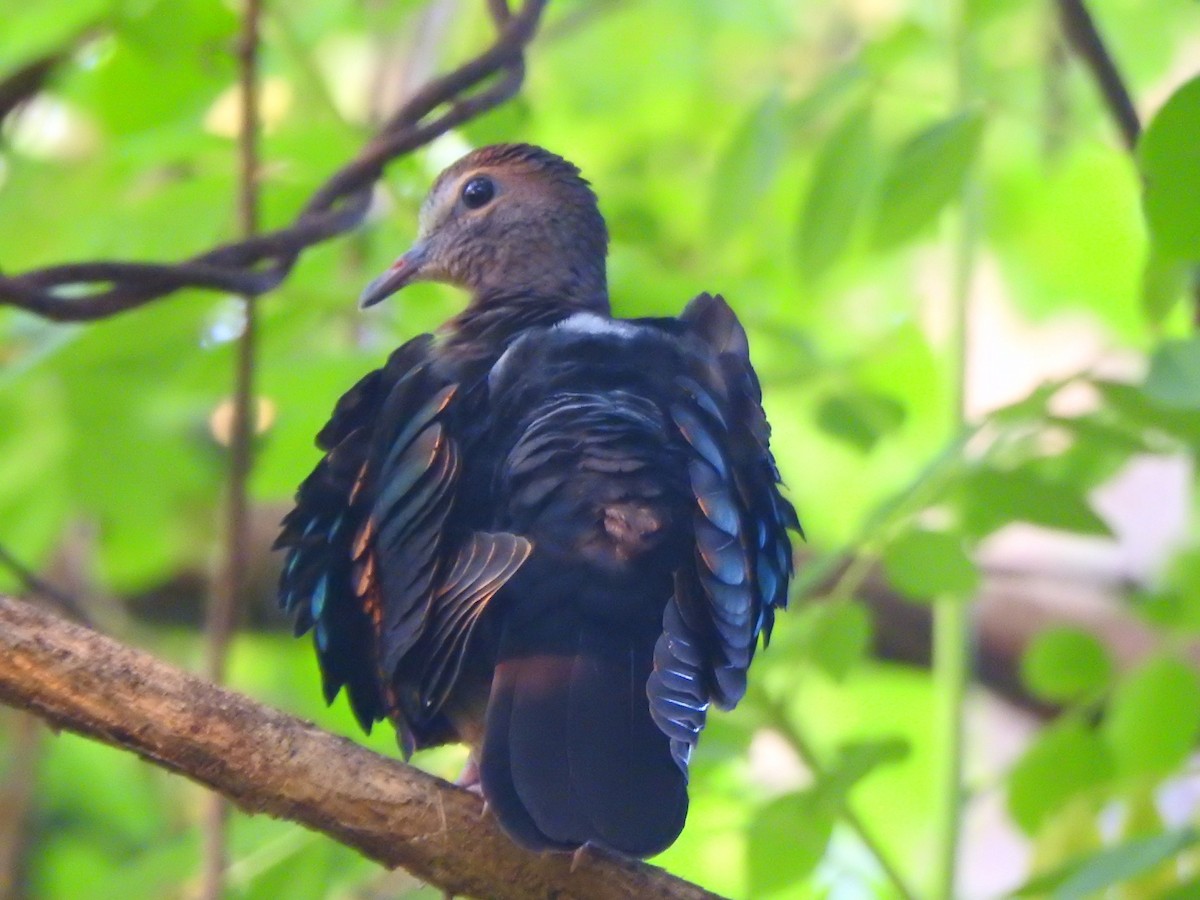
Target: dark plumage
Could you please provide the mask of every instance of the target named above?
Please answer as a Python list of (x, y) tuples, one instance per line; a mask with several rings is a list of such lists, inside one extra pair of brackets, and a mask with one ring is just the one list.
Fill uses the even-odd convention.
[(317, 441), (325, 456), (301, 486), (277, 544), (287, 550), (280, 594), (300, 633), (313, 628), (327, 700), (344, 688), (363, 728), (389, 717), (406, 752), (455, 740), (469, 743), (489, 805), (512, 838), (532, 849), (572, 849), (590, 842), (642, 857), (661, 851), (677, 837), (686, 818), (688, 763), (711, 702), (728, 709), (741, 699), (759, 635), (769, 636), (775, 609), (785, 605), (792, 566), (788, 530), (800, 529), (793, 508), (780, 494), (758, 385), (738, 318), (719, 296), (698, 295), (678, 318), (613, 320), (604, 276), (607, 236), (595, 197), (574, 166), (538, 147), (503, 145), (474, 151), (441, 174), (423, 207), (415, 246), (362, 295), (367, 306), (419, 278), (456, 283), (472, 293), (469, 306), (437, 333), (410, 340), (342, 397)]

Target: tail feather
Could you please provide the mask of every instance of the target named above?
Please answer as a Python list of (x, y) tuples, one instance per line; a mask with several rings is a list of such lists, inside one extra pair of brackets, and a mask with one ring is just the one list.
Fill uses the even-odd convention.
[(517, 795), (544, 834), (557, 844), (578, 845), (587, 839), (590, 830), (587, 818), (572, 780), (569, 749), (570, 744), (569, 723), (572, 656), (531, 656), (502, 665), (507, 671), (511, 666), (517, 673), (513, 692), (512, 711), (508, 736), (510, 766)]
[(527, 628), (507, 628), (492, 686), (480, 768), (484, 794), (511, 836), (532, 849), (570, 849), (590, 842), (635, 856), (649, 856), (669, 846), (681, 831), (687, 811), (686, 777), (672, 759), (669, 740), (650, 718), (646, 689), (654, 636), (618, 632), (600, 623), (572, 623), (568, 640), (536, 641)]
[(522, 678), (521, 666), (519, 662), (499, 665), (494, 673), (492, 690), (487, 712), (486, 729), (479, 767), (480, 778), (485, 797), (507, 833), (518, 843), (530, 850), (570, 850), (579, 844), (573, 841), (555, 841), (537, 824), (517, 791), (512, 772), (511, 745), (509, 740), (514, 704)]

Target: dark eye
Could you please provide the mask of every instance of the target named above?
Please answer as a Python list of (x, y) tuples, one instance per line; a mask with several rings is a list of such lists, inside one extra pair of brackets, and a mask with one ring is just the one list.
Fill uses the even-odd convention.
[(495, 187), (490, 178), (478, 176), (467, 181), (462, 190), (462, 200), (465, 206), (470, 209), (479, 209), (492, 200), (495, 194)]

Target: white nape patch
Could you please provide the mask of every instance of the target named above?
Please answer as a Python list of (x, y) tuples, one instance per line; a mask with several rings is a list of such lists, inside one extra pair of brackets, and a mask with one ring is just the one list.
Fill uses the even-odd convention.
[(608, 335), (624, 338), (633, 338), (639, 330), (637, 326), (623, 321), (605, 318), (590, 312), (581, 312), (574, 314), (554, 326), (554, 328), (581, 334), (602, 335)]

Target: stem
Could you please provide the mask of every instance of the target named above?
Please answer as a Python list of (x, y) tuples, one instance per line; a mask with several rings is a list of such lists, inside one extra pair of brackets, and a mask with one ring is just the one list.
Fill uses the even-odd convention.
[[(756, 696), (757, 705), (765, 711), (771, 725), (784, 736), (810, 771), (815, 781), (820, 782), (826, 775), (826, 769), (800, 726), (796, 724), (783, 705), (765, 691), (752, 685), (751, 689)], [(916, 900), (918, 895), (910, 888), (904, 876), (866, 824), (851, 807), (848, 800), (840, 808), (840, 818), (855, 834), (864, 847), (871, 855), (889, 883), (903, 900)]]
[[(933, 673), (936, 756), (934, 762), (933, 821), (935, 847), (933, 897), (943, 900), (954, 898), (963, 797), (964, 703), (970, 674), (971, 630), (970, 597), (948, 595), (935, 599), (933, 613)], [(953, 413), (957, 431), (966, 430), (968, 411), (969, 315), (974, 254), (978, 236), (977, 217), (977, 180), (973, 171), (968, 173), (961, 196), (961, 212), (952, 276), (952, 305)], [(957, 104), (961, 107), (969, 103), (975, 63), (966, 0), (958, 0), (951, 11), (956, 20), (952, 39), (957, 82)]]
[(941, 900), (951, 900), (955, 895), (956, 866), (963, 795), (962, 778), (965, 745), (963, 729), (963, 707), (969, 675), (970, 607), (965, 598), (950, 596), (935, 600), (933, 622), (934, 714), (936, 727), (934, 770), (936, 780), (934, 790), (935, 882), (932, 895)]
[[(252, 446), (255, 414), (254, 379), (257, 322), (254, 297), (243, 297), (244, 327), (236, 349), (234, 397), (230, 438), (228, 490), (222, 570), (208, 609), (206, 674), (217, 684), (224, 680), (229, 645), (233, 634), (247, 569), (249, 542), (247, 483), (252, 464)], [(242, 237), (251, 237), (258, 232), (258, 49), (262, 0), (245, 0), (238, 49), (241, 116), (238, 145), (239, 176), (238, 217)], [(205, 799), (202, 898), (216, 900), (224, 896), (228, 813), (227, 802), (215, 792)]]
[(6, 716), (0, 714), (0, 722), (10, 736), (6, 778), (0, 784), (0, 810), (4, 811), (0, 819), (0, 898), (14, 898), (23, 896), (26, 885), (22, 883), (25, 855), (32, 846), (33, 815), (36, 797), (37, 775), (43, 755), (45, 729), (34, 714), (24, 711), (9, 711)]

